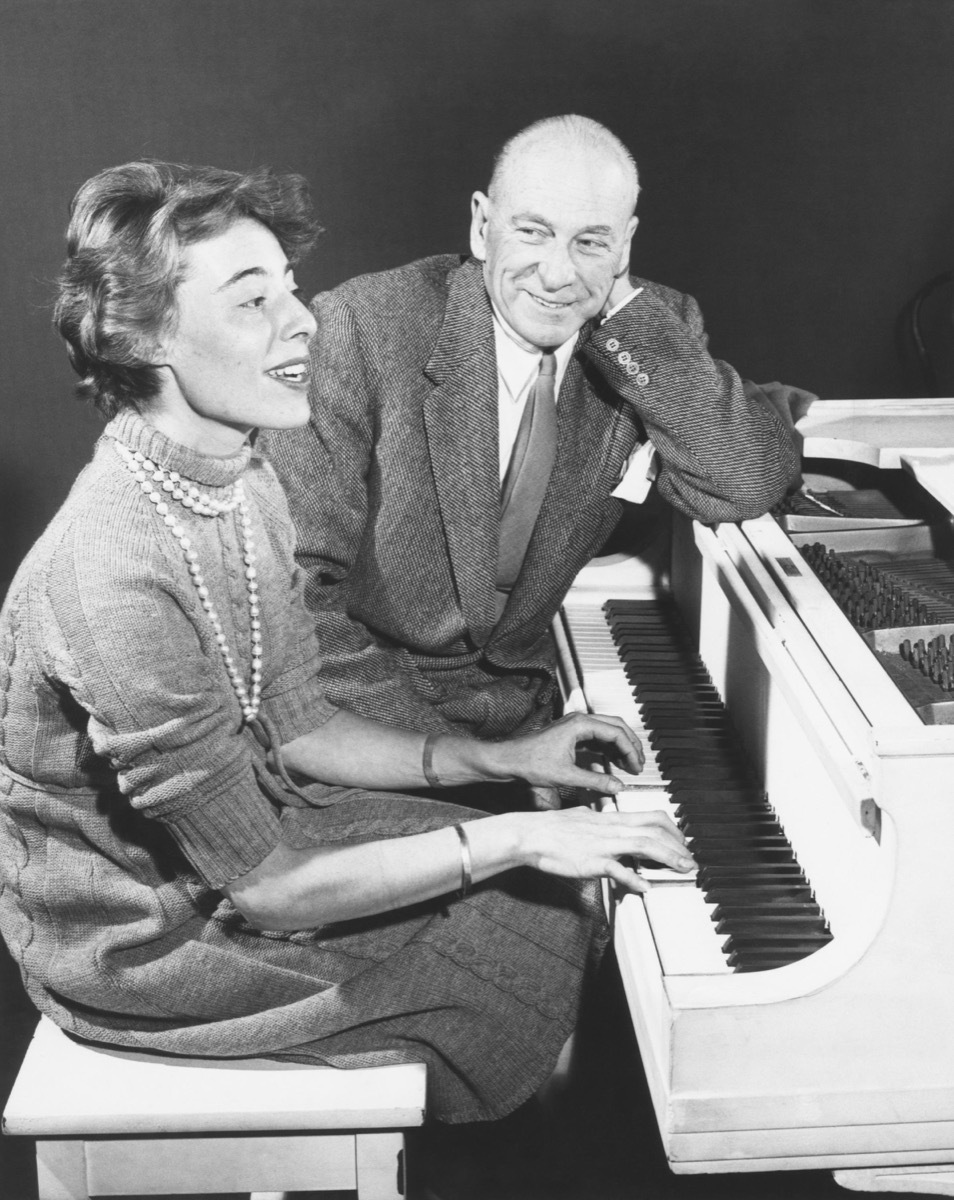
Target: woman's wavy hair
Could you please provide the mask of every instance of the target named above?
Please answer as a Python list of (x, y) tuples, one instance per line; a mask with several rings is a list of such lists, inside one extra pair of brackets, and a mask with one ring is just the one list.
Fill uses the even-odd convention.
[(92, 401), (108, 419), (125, 407), (144, 407), (160, 390), (159, 370), (151, 361), (161, 336), (174, 320), (176, 288), (182, 277), (182, 248), (220, 233), (240, 218), (255, 219), (272, 231), (293, 265), (311, 248), (321, 231), (314, 214), (306, 182), (300, 175), (275, 173), (265, 168), (246, 173), (156, 161), (141, 161), (106, 169), (83, 184), (72, 201), (67, 236), (67, 257), (59, 278), (53, 323), (67, 344), (70, 360), (80, 379), (76, 389), (78, 396)]

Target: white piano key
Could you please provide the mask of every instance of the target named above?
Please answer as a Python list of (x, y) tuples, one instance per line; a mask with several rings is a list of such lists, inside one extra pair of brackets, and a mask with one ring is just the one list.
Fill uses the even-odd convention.
[[(677, 824), (675, 808), (667, 791), (663, 788), (627, 789), (614, 796), (616, 806), (620, 812), (648, 813), (660, 811), (665, 813)], [(650, 867), (644, 865), (639, 868), (640, 875), (649, 882), (675, 882), (684, 883), (695, 879), (697, 873), (695, 869), (689, 872), (683, 872), (663, 866)]]
[(668, 791), (663, 787), (628, 787), (616, 794), (615, 798), (617, 806), (621, 812), (643, 812), (662, 811), (667, 813), (675, 822), (675, 807)]
[(643, 897), (664, 975), (700, 975), (733, 974), (722, 948), (725, 937), (716, 933), (715, 925), (711, 918), (712, 909), (701, 890), (690, 884), (660, 884), (652, 887)]
[[(666, 779), (648, 739), (648, 728), (626, 677), (605, 616), (600, 609), (567, 605), (564, 611), (578, 669), (591, 711), (621, 717), (641, 736), (646, 759), (643, 772), (636, 776), (615, 768), (613, 773), (628, 786), (608, 802), (624, 812), (664, 811), (676, 822), (675, 808), (666, 785)], [(710, 915), (712, 907), (694, 883), (696, 872), (682, 873), (667, 867), (640, 867), (640, 875), (652, 885), (644, 898), (648, 916), (665, 974), (697, 975), (732, 974), (721, 946), (725, 939), (717, 934)]]

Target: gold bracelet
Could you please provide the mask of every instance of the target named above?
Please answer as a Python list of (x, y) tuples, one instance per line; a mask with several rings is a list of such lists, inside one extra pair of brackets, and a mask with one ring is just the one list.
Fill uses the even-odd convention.
[(472, 883), (472, 861), (468, 837), (464, 828), (460, 823), (453, 827), (458, 836), (460, 845), (461, 873), (461, 883), (458, 894), (461, 899), (467, 896), (471, 889)]
[(435, 746), (442, 734), (436, 733), (429, 733), (424, 742), (422, 756), (422, 770), (425, 780), (431, 788), (440, 788), (442, 784), (433, 767), (433, 754)]

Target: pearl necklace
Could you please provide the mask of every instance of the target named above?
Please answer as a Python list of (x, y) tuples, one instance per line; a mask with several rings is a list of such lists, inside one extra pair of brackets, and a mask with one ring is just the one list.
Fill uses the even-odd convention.
[[(216, 501), (176, 472), (164, 470), (139, 451), (133, 451), (117, 440), (113, 440), (118, 454), (181, 547), (192, 582), (211, 625), (229, 678), (247, 723), (257, 718), (261, 697), (262, 640), (257, 575), (250, 519), (242, 478), (236, 480), (227, 499)], [(195, 513), (205, 516), (217, 516), (239, 510), (251, 637), (252, 662), (250, 688), (246, 688), (228, 646), (221, 620), (212, 602), (198, 563), (198, 556), (189, 538), (166, 501), (170, 498)], [(161, 484), (160, 492), (153, 483)]]

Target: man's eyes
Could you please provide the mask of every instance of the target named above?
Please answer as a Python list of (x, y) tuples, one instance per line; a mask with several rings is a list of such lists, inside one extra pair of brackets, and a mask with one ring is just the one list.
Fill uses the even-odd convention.
[[(582, 251), (587, 254), (597, 255), (609, 252), (611, 248), (609, 244), (605, 239), (598, 237), (580, 237), (575, 240), (575, 245)], [(517, 232), (523, 240), (532, 244), (541, 244), (552, 236), (549, 230), (533, 226), (517, 226)]]
[(240, 303), (239, 307), (246, 309), (256, 309), (263, 308), (266, 302), (266, 297), (263, 295), (258, 295)]
[(581, 249), (589, 253), (602, 253), (608, 251), (610, 247), (607, 242), (601, 239), (589, 238), (580, 238), (577, 242)]

